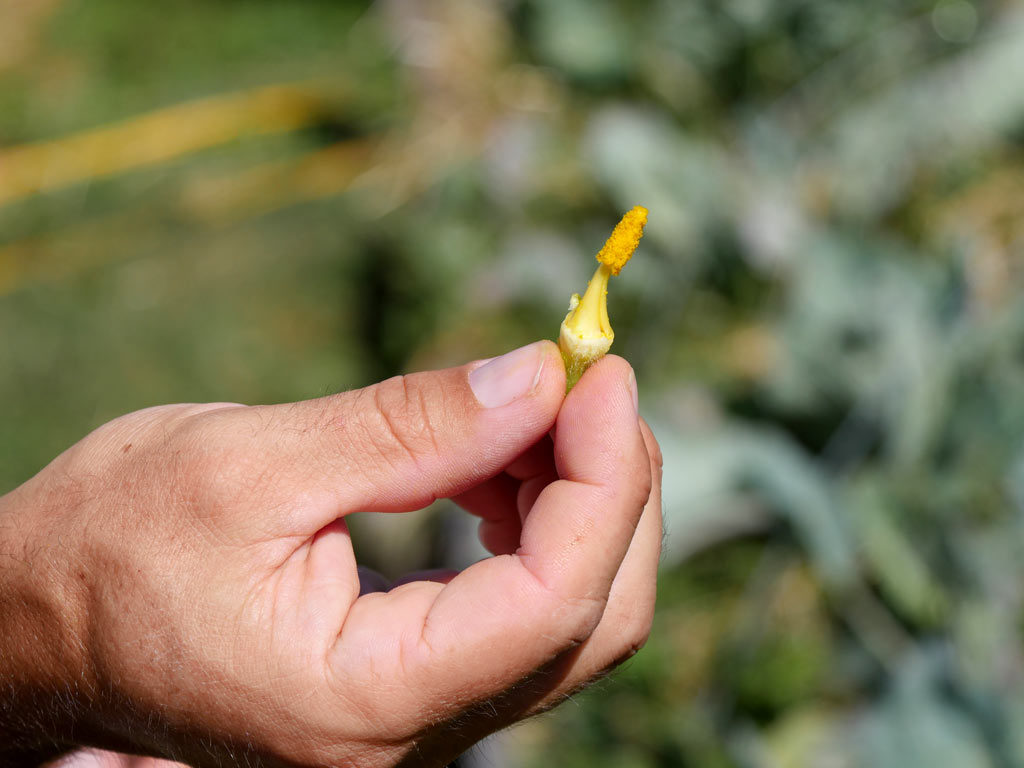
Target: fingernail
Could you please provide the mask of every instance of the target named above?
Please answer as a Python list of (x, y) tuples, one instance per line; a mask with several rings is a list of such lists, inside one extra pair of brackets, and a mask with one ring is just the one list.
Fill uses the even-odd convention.
[(636, 381), (635, 374), (631, 369), (628, 379), (627, 385), (631, 393), (635, 412), (639, 417), (639, 402), (637, 382)]
[(477, 400), (486, 408), (493, 408), (503, 406), (531, 392), (539, 381), (545, 358), (542, 343), (536, 342), (494, 359), (470, 372), (469, 377), (469, 384)]

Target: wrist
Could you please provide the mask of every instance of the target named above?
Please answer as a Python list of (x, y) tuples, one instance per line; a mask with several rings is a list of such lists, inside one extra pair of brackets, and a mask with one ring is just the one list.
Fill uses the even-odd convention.
[(38, 521), (48, 516), (44, 507), (31, 502), (32, 493), (24, 486), (0, 498), (0, 766), (38, 764), (68, 750), (75, 742), (91, 685), (86, 670), (84, 644), (76, 630), (81, 614), (66, 578), (66, 561), (56, 550), (60, 536), (48, 543), (36, 530)]

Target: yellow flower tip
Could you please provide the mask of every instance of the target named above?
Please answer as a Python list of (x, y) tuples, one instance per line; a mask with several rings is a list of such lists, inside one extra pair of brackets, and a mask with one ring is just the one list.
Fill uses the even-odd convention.
[(648, 210), (641, 206), (636, 206), (623, 216), (596, 257), (599, 262), (608, 266), (613, 275), (618, 275), (623, 266), (628, 262), (636, 249), (643, 234), (648, 215)]
[(613, 274), (617, 274), (633, 254), (642, 236), (648, 213), (647, 209), (637, 206), (627, 213), (615, 228), (596, 258), (600, 263), (582, 297), (575, 293), (571, 299), (568, 313), (560, 328), (558, 342), (567, 371), (567, 390), (572, 388), (586, 369), (610, 350), (614, 337), (607, 311), (607, 297), (608, 281)]

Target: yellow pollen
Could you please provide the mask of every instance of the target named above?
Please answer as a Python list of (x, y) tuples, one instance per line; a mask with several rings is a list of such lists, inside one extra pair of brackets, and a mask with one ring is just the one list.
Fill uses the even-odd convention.
[(623, 216), (597, 255), (597, 260), (608, 267), (614, 275), (618, 275), (623, 266), (628, 262), (636, 249), (643, 234), (648, 215), (648, 210), (641, 206), (636, 206)]

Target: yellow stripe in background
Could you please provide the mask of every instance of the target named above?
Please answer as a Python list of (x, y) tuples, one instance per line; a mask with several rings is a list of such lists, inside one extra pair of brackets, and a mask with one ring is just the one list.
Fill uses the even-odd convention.
[(0, 206), (40, 193), (58, 190), (86, 180), (108, 176), (160, 163), (248, 136), (288, 132), (309, 124), (315, 119), (321, 100), (313, 96), (308, 87), (276, 85), (247, 91), (197, 100), (160, 109), (115, 123), (58, 139), (0, 149)]

